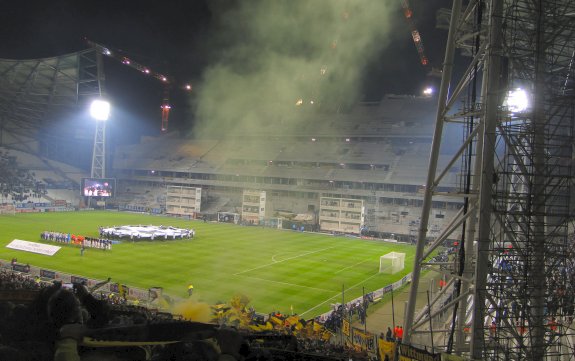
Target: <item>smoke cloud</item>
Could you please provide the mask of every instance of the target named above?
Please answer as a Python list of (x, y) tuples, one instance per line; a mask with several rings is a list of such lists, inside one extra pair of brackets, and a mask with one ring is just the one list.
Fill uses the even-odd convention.
[(183, 319), (198, 322), (209, 323), (212, 317), (211, 314), (211, 310), (210, 306), (206, 303), (196, 301), (192, 299), (186, 299), (174, 305), (171, 311), (175, 314), (181, 315)]
[(192, 133), (195, 138), (230, 136), (246, 134), (268, 134), (275, 129), (284, 132), (296, 129), (312, 115), (323, 112), (334, 113), (361, 99), (362, 83), (370, 75), (365, 73), (366, 67), (389, 44), (394, 23), (401, 19), (398, 1), (368, 0), (243, 0), (210, 2), (213, 28), (205, 49), (209, 49), (210, 62), (197, 89), (195, 103), (195, 125)]

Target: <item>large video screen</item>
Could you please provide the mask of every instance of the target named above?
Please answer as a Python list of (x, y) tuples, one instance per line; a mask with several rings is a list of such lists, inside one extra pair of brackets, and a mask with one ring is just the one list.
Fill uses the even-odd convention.
[(112, 178), (83, 178), (82, 183), (82, 195), (90, 197), (113, 197), (115, 194), (116, 179)]

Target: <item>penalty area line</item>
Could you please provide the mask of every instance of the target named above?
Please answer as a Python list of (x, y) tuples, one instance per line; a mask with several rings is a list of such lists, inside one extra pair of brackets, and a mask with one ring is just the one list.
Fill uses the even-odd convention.
[(337, 274), (341, 272), (354, 267), (370, 260), (370, 258), (366, 259), (350, 266), (343, 268), (333, 273), (336, 274)]
[(266, 264), (246, 270), (233, 274), (235, 276), (255, 270), (270, 266), (275, 264), (284, 262), (290, 260), (305, 256), (307, 255), (316, 253), (335, 248), (337, 247), (335, 246), (331, 247), (330, 247), (314, 251), (307, 252), (302, 254), (287, 258), (279, 261), (275, 261), (271, 263)]
[[(322, 302), (315, 306), (307, 310), (300, 314), (300, 316), (302, 316), (316, 309), (330, 301), (341, 295), (341, 292), (338, 292), (338, 293)], [(365, 282), (378, 275), (379, 273), (379, 272), (349, 287), (342, 292), (345, 292), (355, 288)]]
[(241, 276), (243, 277), (256, 280), (284, 285), (295, 287), (303, 288), (320, 291), (325, 292), (329, 292), (332, 290), (318, 288), (307, 286), (290, 283), (277, 281), (269, 280), (261, 278), (249, 276)]

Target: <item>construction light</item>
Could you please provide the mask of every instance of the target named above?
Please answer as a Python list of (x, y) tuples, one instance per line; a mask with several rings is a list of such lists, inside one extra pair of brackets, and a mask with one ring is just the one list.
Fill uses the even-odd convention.
[(520, 88), (516, 88), (516, 89), (509, 91), (503, 105), (508, 108), (511, 113), (519, 113), (524, 111), (528, 109), (530, 105), (529, 102), (529, 97), (526, 91)]
[(91, 103), (90, 110), (91, 117), (95, 119), (95, 120), (104, 121), (108, 120), (110, 112), (110, 103), (106, 101), (97, 99), (99, 100), (95, 100)]

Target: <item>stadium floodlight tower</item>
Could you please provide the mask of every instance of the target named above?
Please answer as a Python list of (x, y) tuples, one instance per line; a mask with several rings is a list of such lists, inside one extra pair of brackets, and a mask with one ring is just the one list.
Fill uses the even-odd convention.
[(110, 112), (110, 103), (102, 99), (96, 99), (91, 104), (90, 109), (90, 113), (93, 119), (96, 120), (96, 129), (93, 148), (93, 152), (91, 170), (91, 178), (105, 178), (105, 159), (106, 155), (105, 152), (106, 146), (105, 139), (106, 125)]

